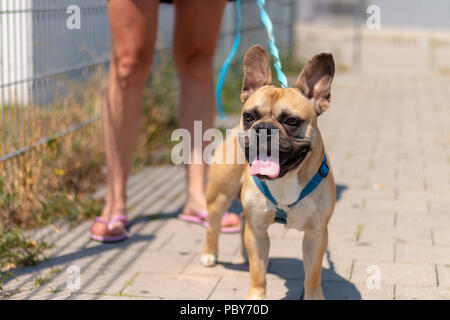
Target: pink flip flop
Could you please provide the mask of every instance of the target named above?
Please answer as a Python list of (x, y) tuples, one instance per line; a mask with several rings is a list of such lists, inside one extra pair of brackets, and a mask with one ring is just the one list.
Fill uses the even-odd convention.
[[(116, 242), (121, 241), (128, 237), (128, 234), (126, 230), (121, 234), (116, 236), (102, 236), (96, 235), (91, 232), (91, 239), (101, 242), (106, 243)], [(107, 226), (108, 231), (112, 231), (114, 223), (118, 221), (122, 221), (124, 225), (125, 229), (129, 227), (130, 223), (124, 215), (122, 215), (115, 218), (110, 222), (100, 217), (96, 217), (95, 221), (103, 224)]]
[[(203, 225), (205, 227), (209, 226), (208, 225), (207, 218), (207, 212), (205, 211), (195, 216), (185, 215), (179, 214), (178, 218), (184, 221), (191, 222)], [(235, 233), (240, 231), (242, 226), (238, 225), (240, 226), (230, 227), (221, 227), (221, 232), (224, 233)], [(222, 218), (224, 218), (230, 214), (229, 212), (225, 212), (225, 213)]]

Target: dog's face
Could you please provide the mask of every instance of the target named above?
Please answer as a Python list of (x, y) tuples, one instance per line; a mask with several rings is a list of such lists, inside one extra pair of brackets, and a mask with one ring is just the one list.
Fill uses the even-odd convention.
[[(277, 88), (271, 85), (272, 81), (269, 60), (262, 46), (254, 46), (247, 53), (244, 59), (244, 77), (241, 98), (243, 105), (239, 130), (240, 142), (250, 166), (250, 174), (262, 179), (276, 179), (282, 177), (290, 171), (298, 168), (315, 146), (318, 136), (317, 117), (330, 106), (330, 90), (335, 68), (332, 54), (322, 54), (314, 56), (305, 66), (299, 76), (294, 88)], [(252, 151), (251, 143), (257, 142), (257, 147)], [(256, 140), (248, 138), (243, 137), (255, 137)]]

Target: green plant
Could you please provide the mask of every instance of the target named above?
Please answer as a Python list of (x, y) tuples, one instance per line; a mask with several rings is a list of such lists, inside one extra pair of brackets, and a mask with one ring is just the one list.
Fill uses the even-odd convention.
[[(30, 228), (68, 218), (72, 222), (89, 219), (100, 213), (102, 202), (88, 198), (100, 185), (105, 183), (103, 142), (100, 121), (96, 120), (84, 127), (62, 136), (54, 134), (72, 126), (99, 116), (105, 92), (107, 75), (106, 70), (101, 66), (93, 70), (82, 82), (62, 78), (58, 79), (67, 89), (64, 95), (56, 96), (55, 100), (46, 106), (31, 106), (9, 105), (4, 108), (5, 121), (0, 121), (0, 131), (6, 132), (6, 136), (15, 138), (17, 132), (18, 136), (16, 140), (31, 143), (47, 136), (51, 136), (46, 143), (25, 153), (0, 163), (0, 172), (7, 172), (5, 177), (2, 173), (0, 180), (0, 224), (6, 222), (5, 212), (8, 212), (9, 227)], [(173, 129), (177, 128), (177, 83), (174, 69), (168, 52), (160, 51), (157, 57), (157, 66), (153, 71), (144, 95), (139, 137), (135, 160), (132, 169), (134, 173), (149, 164), (169, 163), (171, 146), (170, 136)], [(0, 149), (13, 150), (15, 141), (0, 140)], [(16, 116), (23, 124), (19, 124), (14, 120)]]
[(46, 274), (42, 276), (37, 276), (35, 279), (34, 283), (36, 287), (39, 287), (47, 283), (56, 275), (62, 271), (60, 268), (51, 268), (49, 272)]
[(104, 200), (88, 198), (90, 197), (76, 199), (73, 194), (61, 192), (54, 195), (42, 203), (42, 207), (39, 214), (37, 223), (38, 225), (45, 224), (51, 224), (57, 221), (64, 220), (68, 221), (71, 226), (79, 222), (93, 218), (100, 215)]
[(51, 247), (48, 243), (41, 241), (39, 242), (32, 240), (26, 238), (22, 230), (17, 227), (7, 231), (0, 227), (0, 291), (2, 288), (2, 284), (5, 279), (12, 276), (10, 270), (20, 266), (27, 266), (34, 265), (46, 258), (42, 251)]

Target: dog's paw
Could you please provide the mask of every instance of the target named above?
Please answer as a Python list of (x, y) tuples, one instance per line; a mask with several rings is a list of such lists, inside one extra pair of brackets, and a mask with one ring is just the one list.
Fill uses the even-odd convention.
[(253, 291), (255, 292), (250, 291), (246, 299), (249, 300), (265, 300), (265, 293), (260, 291)]
[(212, 254), (210, 254), (204, 253), (206, 254), (202, 254), (200, 260), (203, 265), (207, 267), (212, 267), (216, 265), (216, 259), (217, 261), (216, 255)]

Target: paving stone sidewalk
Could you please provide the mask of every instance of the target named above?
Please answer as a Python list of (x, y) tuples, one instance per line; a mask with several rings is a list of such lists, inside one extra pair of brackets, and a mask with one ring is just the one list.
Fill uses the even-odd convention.
[[(335, 173), (338, 192), (337, 206), (329, 227), (329, 247), (323, 265), (323, 289), (327, 299), (450, 299), (450, 107), (450, 78), (370, 75), (338, 74), (333, 85), (333, 102), (330, 110), (320, 117), (319, 122)], [(245, 299), (249, 284), (248, 267), (240, 256), (239, 234), (221, 236), (219, 263), (215, 268), (203, 268), (198, 261), (206, 230), (202, 227), (177, 220), (177, 215), (185, 199), (185, 175), (182, 167), (162, 166), (149, 168), (130, 179), (128, 187), (132, 220), (130, 238), (121, 243), (102, 245), (89, 240), (89, 221), (69, 231), (65, 226), (43, 229), (33, 234), (34, 238), (53, 242), (56, 246), (47, 253), (52, 258), (34, 267), (14, 270), (15, 277), (4, 284), (4, 299)], [(301, 232), (274, 225), (270, 228), (271, 246), (268, 274), (268, 299), (302, 299), (304, 275), (301, 252)], [(68, 272), (70, 265), (81, 270), (80, 289), (71, 291), (67, 286), (73, 283)], [(372, 288), (370, 279), (380, 274), (380, 289)], [(234, 124), (231, 118), (227, 125)]]

